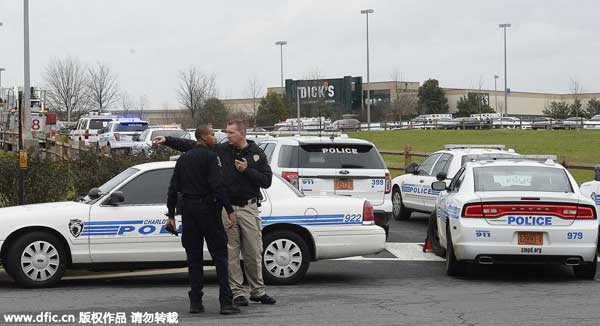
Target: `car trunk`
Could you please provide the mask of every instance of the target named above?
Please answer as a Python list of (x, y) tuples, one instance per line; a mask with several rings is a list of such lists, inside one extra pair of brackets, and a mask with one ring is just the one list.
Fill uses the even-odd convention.
[[(551, 226), (564, 226), (573, 224), (574, 219), (565, 219), (551, 214), (553, 207), (562, 206), (576, 206), (579, 202), (578, 196), (574, 193), (552, 192), (535, 192), (531, 191), (515, 192), (509, 192), (496, 191), (492, 192), (476, 192), (482, 204), (498, 204), (505, 209), (515, 213), (507, 214), (499, 217), (491, 218), (486, 217), (486, 221), (492, 225), (515, 225), (534, 226), (538, 225)], [(547, 223), (546, 217), (550, 217), (550, 224)]]
[(298, 157), (299, 162), (298, 177), (299, 189), (307, 195), (338, 195), (365, 198), (375, 205), (383, 204), (385, 189), (385, 166), (373, 145), (362, 144), (321, 143), (323, 144), (304, 144), (300, 146)]

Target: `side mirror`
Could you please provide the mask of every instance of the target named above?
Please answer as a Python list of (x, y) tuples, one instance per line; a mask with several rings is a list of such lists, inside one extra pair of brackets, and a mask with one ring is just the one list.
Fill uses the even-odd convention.
[(595, 181), (600, 181), (600, 165), (595, 167)]
[(123, 202), (125, 198), (124, 197), (123, 193), (120, 191), (116, 191), (111, 193), (106, 203), (113, 206), (117, 206), (119, 203)]
[(436, 175), (436, 179), (439, 181), (443, 181), (447, 179), (447, 174), (444, 172), (440, 172)]
[(137, 134), (133, 136), (132, 139), (134, 141), (139, 141), (140, 140), (139, 136), (141, 136)]
[(443, 181), (436, 181), (438, 182), (434, 182), (431, 184), (431, 188), (436, 191), (443, 191), (447, 190), (447, 187), (445, 182)]
[(89, 198), (93, 200), (97, 199), (102, 196), (102, 191), (98, 188), (92, 188), (87, 194)]
[(418, 164), (414, 162), (411, 162), (406, 168), (406, 173), (412, 174), (416, 174), (418, 171), (417, 166), (418, 168)]

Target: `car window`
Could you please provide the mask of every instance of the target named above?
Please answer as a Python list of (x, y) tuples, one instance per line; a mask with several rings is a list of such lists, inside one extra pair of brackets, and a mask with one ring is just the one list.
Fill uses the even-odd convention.
[(270, 162), (276, 145), (272, 143), (265, 143), (264, 146), (263, 150), (269, 162)]
[(285, 168), (298, 168), (298, 155), (299, 147), (291, 145), (282, 145), (280, 149), (278, 161), (278, 167)]
[(306, 144), (299, 147), (299, 166), (303, 168), (329, 168), (340, 169), (344, 168), (349, 169), (384, 169), (385, 166), (375, 147), (369, 144)]
[(430, 172), (433, 166), (436, 161), (441, 155), (440, 153), (435, 153), (426, 158), (418, 167), (418, 174), (421, 175), (430, 175)]
[(496, 166), (492, 167), (482, 167), (474, 168), (474, 185), (475, 191), (523, 191), (546, 192), (573, 192), (567, 173), (563, 169), (547, 167), (525, 166)]
[(114, 127), (113, 129), (114, 131), (123, 132), (138, 132), (146, 130), (148, 127), (148, 123), (144, 122), (121, 122), (119, 123), (114, 123)]
[(449, 188), (449, 191), (452, 192), (458, 191), (466, 174), (465, 172), (465, 168), (463, 166), (456, 174), (454, 178), (452, 180), (448, 188)]
[(119, 190), (123, 192), (125, 199), (120, 205), (145, 205), (166, 204), (167, 195), (168, 189), (173, 172), (173, 169), (162, 169), (158, 170), (149, 171), (138, 176), (119, 189)]
[(147, 130), (143, 132), (139, 137), (139, 138), (141, 141), (145, 140), (147, 136), (149, 133), (149, 131)]
[(132, 168), (128, 168), (99, 187), (99, 188), (103, 194), (105, 194), (109, 192), (115, 187), (133, 175), (139, 171), (138, 169)]
[(87, 129), (92, 129), (96, 130), (97, 129), (101, 129), (107, 127), (108, 123), (112, 121), (113, 120), (101, 119), (92, 119), (90, 120), (89, 121), (89, 125)]
[(161, 136), (179, 137), (183, 137), (186, 133), (185, 131), (181, 130), (174, 129), (172, 130), (156, 130), (152, 132), (151, 140), (152, 139), (156, 138), (155, 137)]
[(442, 172), (447, 174), (448, 172), (449, 167), (452, 160), (453, 156), (452, 154), (444, 153), (446, 154), (442, 154), (440, 158), (436, 163), (431, 173), (432, 176), (437, 176), (438, 173)]

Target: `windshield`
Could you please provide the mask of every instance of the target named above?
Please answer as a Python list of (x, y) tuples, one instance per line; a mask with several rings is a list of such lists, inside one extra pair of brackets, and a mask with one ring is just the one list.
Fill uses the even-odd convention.
[(89, 125), (88, 129), (100, 129), (104, 128), (108, 126), (108, 123), (112, 121), (111, 119), (92, 119), (89, 121)]
[(302, 168), (335, 168), (340, 169), (344, 168), (369, 169), (385, 169), (384, 164), (376, 149), (372, 145), (366, 144), (309, 144), (300, 146), (299, 157), (299, 166)]
[(121, 122), (116, 125), (114, 131), (121, 132), (140, 132), (145, 130), (149, 127), (147, 122)]
[(186, 133), (185, 131), (181, 130), (174, 129), (172, 130), (161, 130), (153, 131), (152, 134), (151, 139), (153, 139), (156, 137), (161, 136), (180, 137), (184, 136)]
[(474, 183), (476, 192), (497, 191), (523, 191), (546, 192), (573, 192), (567, 173), (563, 169), (548, 167), (522, 166), (492, 166), (474, 168)]

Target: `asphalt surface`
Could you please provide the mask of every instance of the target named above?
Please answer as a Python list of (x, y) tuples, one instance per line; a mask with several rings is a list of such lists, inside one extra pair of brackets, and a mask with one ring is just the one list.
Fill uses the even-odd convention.
[[(312, 263), (305, 279), (300, 284), (291, 286), (267, 286), (267, 292), (279, 301), (275, 307), (255, 304), (242, 308), (242, 315), (222, 316), (218, 314), (217, 286), (214, 271), (208, 271), (205, 299), (206, 313), (201, 315), (187, 314), (187, 275), (181, 272), (146, 276), (129, 276), (122, 274), (118, 277), (67, 280), (50, 289), (28, 290), (17, 288), (5, 274), (0, 271), (0, 312), (40, 314), (47, 311), (57, 314), (74, 314), (78, 316), (80, 312), (134, 312), (178, 312), (180, 325), (600, 325), (600, 319), (600, 283), (596, 281), (584, 281), (576, 279), (569, 268), (560, 266), (552, 267), (515, 265), (507, 266), (486, 266), (467, 278), (453, 278), (445, 276), (444, 261), (402, 260), (393, 255), (394, 250), (384, 252), (374, 257), (351, 260), (335, 260)], [(389, 241), (395, 243), (423, 242), (428, 217), (423, 215), (404, 222), (393, 221)]]

